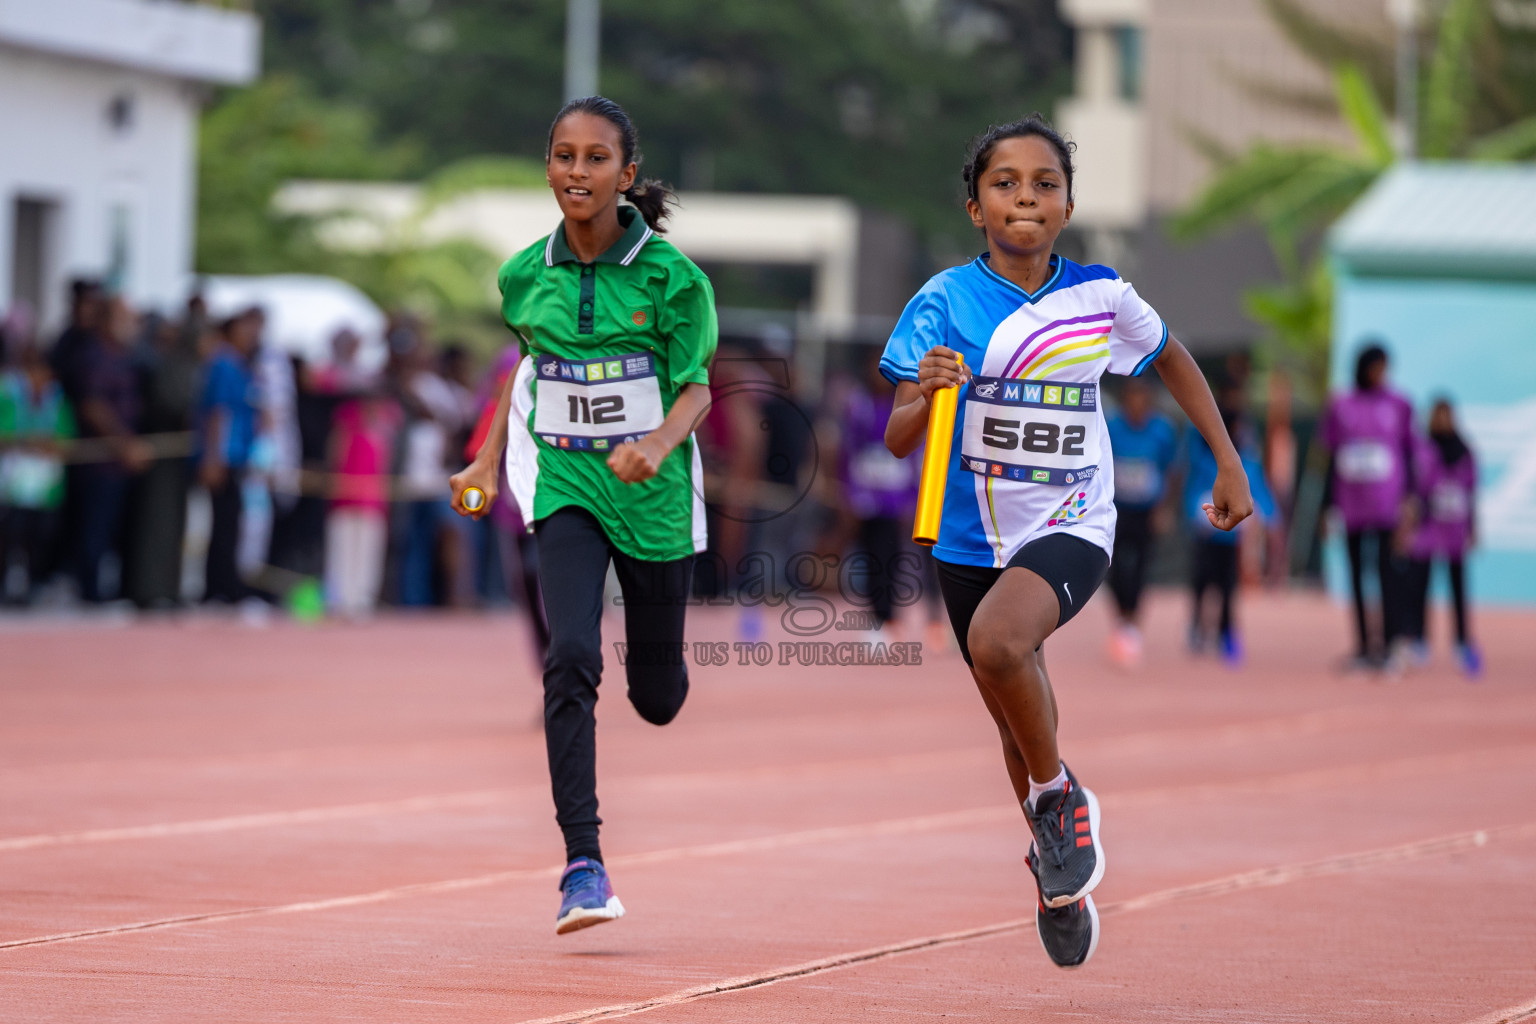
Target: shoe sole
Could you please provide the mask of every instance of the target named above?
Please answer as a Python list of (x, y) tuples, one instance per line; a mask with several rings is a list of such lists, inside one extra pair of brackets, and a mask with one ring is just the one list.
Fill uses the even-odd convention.
[(557, 921), (556, 934), (566, 934), (622, 917), (626, 913), (617, 896), (609, 899), (602, 909), (582, 908), (575, 908)]
[(1102, 879), (1105, 866), (1104, 855), (1099, 840), (1100, 812), (1099, 804), (1094, 793), (1086, 787), (1080, 787), (1089, 808), (1090, 836), (1095, 856), (1095, 868), (1087, 882), (1075, 893), (1044, 900), (1045, 904), (1052, 909), (1063, 907), (1084, 898), (1094, 890)]
[[(1075, 970), (1085, 965), (1092, 957), (1096, 949), (1100, 933), (1100, 920), (1094, 903), (1091, 897), (1083, 897), (1092, 922), (1090, 945), (1082, 960), (1074, 964), (1055, 964), (1063, 970)], [(1046, 941), (1040, 931), (1040, 912), (1037, 906), (1036, 913), (1036, 931), (1044, 949)], [(1050, 956), (1047, 948), (1048, 957)]]

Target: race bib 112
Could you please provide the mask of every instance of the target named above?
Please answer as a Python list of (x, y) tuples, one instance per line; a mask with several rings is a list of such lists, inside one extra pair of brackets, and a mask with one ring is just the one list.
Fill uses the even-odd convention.
[(653, 355), (646, 353), (636, 353), (583, 361), (563, 360), (551, 355), (539, 355), (535, 361), (534, 433), (551, 446), (567, 450), (606, 452), (623, 443), (635, 441), (663, 423), (664, 413)]

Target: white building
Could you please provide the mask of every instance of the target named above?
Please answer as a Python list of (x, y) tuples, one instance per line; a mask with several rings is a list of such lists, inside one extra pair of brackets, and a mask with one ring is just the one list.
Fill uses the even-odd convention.
[[(1161, 225), (1197, 194), (1214, 168), (1201, 149), (1202, 140), (1236, 153), (1257, 142), (1352, 142), (1347, 126), (1332, 110), (1330, 78), (1290, 44), (1261, 0), (1061, 0), (1061, 14), (1076, 29), (1075, 93), (1058, 105), (1058, 123), (1078, 145), (1074, 229), (1084, 237), (1087, 258), (1123, 268), (1186, 344), (1205, 353), (1248, 347), (1258, 330), (1240, 306), (1243, 287), (1276, 279), (1278, 272), (1266, 242), (1257, 230), (1236, 231), (1192, 245), (1170, 243)], [(1390, 38), (1385, 0), (1305, 0), (1306, 6), (1329, 21), (1363, 34)], [(1276, 102), (1266, 94), (1313, 98), (1315, 104)]]
[(193, 259), (197, 119), (208, 85), (249, 83), (258, 73), (259, 25), (254, 15), (175, 0), (0, 0), (0, 312), (22, 301), (35, 311), (47, 331), (63, 318), (65, 281), (78, 274), (105, 278), (140, 306), (166, 306), (181, 300)]

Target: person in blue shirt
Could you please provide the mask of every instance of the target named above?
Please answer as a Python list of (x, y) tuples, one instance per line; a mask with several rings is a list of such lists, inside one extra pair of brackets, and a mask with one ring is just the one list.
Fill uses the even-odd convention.
[[(1197, 432), (1188, 432), (1184, 457), (1183, 511), (1193, 539), (1191, 587), (1193, 602), (1188, 644), (1192, 653), (1204, 651), (1211, 635), (1205, 624), (1205, 594), (1214, 587), (1218, 596), (1218, 620), (1214, 637), (1217, 651), (1228, 666), (1237, 667), (1243, 662), (1243, 649), (1234, 621), (1233, 606), (1239, 575), (1239, 542), (1245, 528), (1240, 524), (1236, 530), (1222, 531), (1212, 528), (1202, 506), (1210, 502), (1218, 471), (1217, 461), (1210, 447)], [(1258, 456), (1252, 427), (1241, 410), (1241, 392), (1233, 386), (1223, 390), (1221, 405), (1222, 417), (1250, 481), (1255, 519), (1261, 522), (1274, 519), (1276, 507)]]
[(253, 312), (230, 318), (220, 326), (223, 341), (206, 368), (197, 419), (197, 459), (199, 479), (209, 493), (212, 510), (212, 524), (206, 560), (204, 601), (238, 603), (248, 592), (236, 566), (242, 504), (242, 479), (255, 442), (259, 416), (258, 393), (252, 365), (258, 342), (259, 325)]
[(1168, 490), (1169, 470), (1177, 457), (1178, 439), (1172, 423), (1155, 408), (1150, 388), (1141, 378), (1128, 378), (1122, 386), (1118, 411), (1107, 418), (1107, 428), (1113, 453), (1117, 526), (1108, 580), (1117, 605), (1119, 624), (1110, 641), (1110, 659), (1123, 667), (1132, 667), (1141, 661), (1142, 643), (1138, 623), (1139, 605), (1157, 528), (1155, 515)]

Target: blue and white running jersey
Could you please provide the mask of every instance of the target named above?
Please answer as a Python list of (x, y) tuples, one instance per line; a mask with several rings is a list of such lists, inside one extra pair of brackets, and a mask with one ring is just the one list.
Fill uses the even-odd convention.
[(993, 271), (985, 255), (934, 276), (907, 305), (886, 347), (879, 369), (889, 380), (918, 382), (919, 361), (933, 346), (942, 345), (961, 353), (974, 376), (960, 394), (936, 559), (957, 564), (1003, 567), (1024, 544), (1056, 531), (1067, 531), (1112, 552), (1115, 526), (1113, 461), (1097, 383), (1105, 371), (1138, 376), (1160, 354), (1169, 337), (1165, 323), (1111, 267), (1081, 265), (1053, 254), (1051, 276), (1033, 295)]

